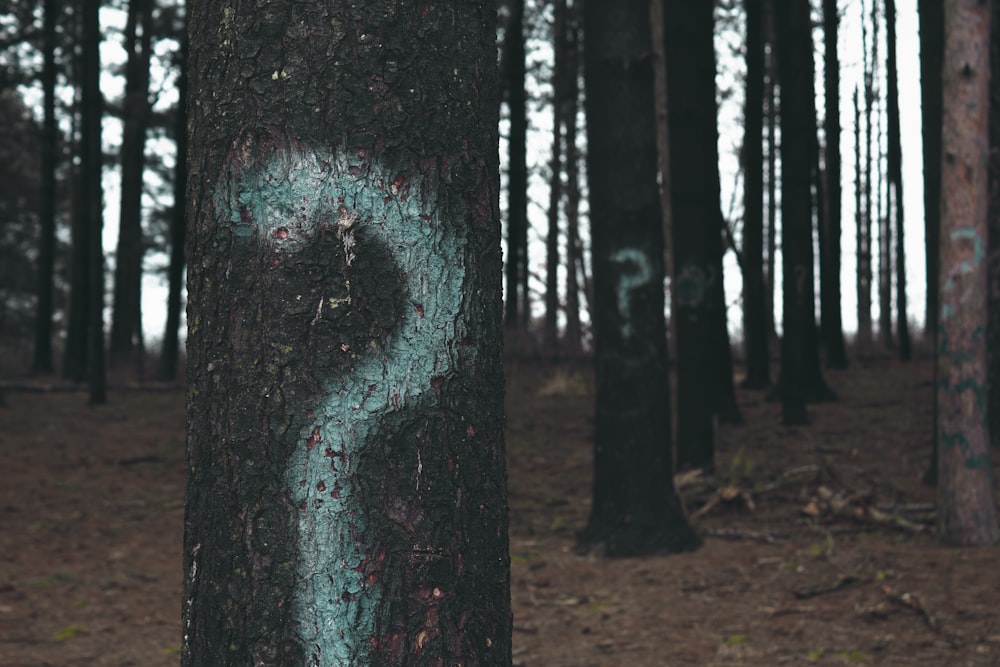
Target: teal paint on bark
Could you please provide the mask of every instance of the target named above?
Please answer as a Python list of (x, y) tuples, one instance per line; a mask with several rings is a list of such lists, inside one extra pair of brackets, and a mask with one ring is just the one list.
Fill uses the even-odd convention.
[[(380, 456), (377, 440), (379, 426), (405, 410), (453, 371), (453, 346), (466, 335), (459, 324), (464, 282), (464, 239), (441, 221), (437, 191), (419, 174), (393, 174), (361, 153), (323, 156), (305, 149), (278, 149), (264, 163), (230, 164), (234, 172), (216, 191), (217, 210), (232, 211), (229, 223), (238, 250), (259, 251), (262, 245), (280, 259), (312, 244), (322, 235), (335, 235), (342, 262), (343, 285), (312, 285), (312, 294), (288, 293), (278, 297), (296, 302), (310, 297), (314, 326), (332, 309), (341, 309), (341, 338), (333, 339), (345, 361), (319, 378), (320, 389), (288, 463), (286, 480), (290, 499), (299, 510), (297, 583), (292, 614), (307, 663), (326, 666), (366, 664), (377, 642), (376, 617), (382, 595), (381, 567), (388, 556), (368, 529), (365, 498), (356, 473), (361, 456)], [(383, 268), (379, 279), (402, 281), (402, 304), (380, 322), (348, 325), (357, 302), (373, 295), (357, 293), (359, 280), (351, 281), (352, 271), (366, 271), (367, 253), (375, 255), (374, 264), (390, 262), (391, 271)], [(423, 472), (418, 449), (415, 484), (419, 493)]]
[(623, 269), (619, 277), (617, 296), (618, 309), (622, 322), (621, 326), (623, 338), (631, 338), (634, 333), (634, 327), (630, 300), (632, 291), (645, 285), (652, 281), (655, 275), (651, 264), (645, 253), (638, 249), (632, 248), (622, 248), (611, 255), (612, 262), (623, 265)]

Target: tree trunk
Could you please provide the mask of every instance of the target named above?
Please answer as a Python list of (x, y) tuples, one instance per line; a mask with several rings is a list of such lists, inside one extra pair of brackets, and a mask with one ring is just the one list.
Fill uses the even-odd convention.
[(528, 230), (527, 199), (528, 177), (526, 156), (527, 108), (525, 81), (524, 0), (512, 0), (511, 13), (506, 32), (504, 51), (507, 98), (510, 117), (508, 184), (508, 231), (506, 265), (506, 294), (505, 317), (506, 327), (511, 330), (526, 329), (530, 324), (531, 315), (528, 286)]
[(827, 363), (831, 368), (844, 369), (848, 365), (844, 341), (841, 306), (841, 233), (842, 227), (841, 204), (841, 162), (840, 147), (841, 135), (840, 118), (838, 34), (839, 18), (837, 0), (823, 0), (824, 32), (825, 51), (824, 56), (825, 104), (826, 111), (825, 122), (825, 181), (826, 223), (824, 248), (821, 258), (821, 328)]
[(563, 108), (563, 120), (566, 130), (566, 210), (567, 226), (566, 349), (567, 354), (574, 359), (582, 353), (582, 328), (580, 314), (580, 273), (584, 270), (582, 254), (579, 250), (579, 210), (580, 196), (579, 153), (577, 149), (577, 118), (579, 109), (580, 41), (579, 13), (575, 4), (567, 8), (567, 40), (565, 64), (566, 102)]
[(107, 402), (104, 327), (104, 261), (102, 240), (103, 222), (103, 200), (102, 181), (103, 157), (101, 135), (103, 100), (100, 88), (100, 46), (102, 41), (99, 20), (100, 0), (85, 0), (82, 17), (83, 51), (83, 81), (81, 103), (81, 166), (83, 207), (86, 214), (88, 283), (87, 318), (87, 374), (90, 405), (99, 405)]
[(38, 373), (51, 373), (54, 369), (52, 350), (52, 332), (56, 236), (56, 208), (57, 192), (56, 169), (58, 157), (58, 132), (55, 114), (55, 100), (56, 68), (55, 64), (57, 0), (45, 0), (44, 4), (42, 85), (43, 89), (43, 132), (41, 152), (41, 182), (39, 218), (40, 232), (39, 246), (37, 299), (32, 369)]
[(771, 47), (769, 54), (765, 54), (765, 70), (766, 74), (765, 91), (767, 134), (767, 203), (765, 283), (766, 310), (770, 345), (768, 349), (773, 349), (779, 345), (776, 325), (775, 310), (777, 235), (777, 216), (779, 205), (777, 201), (777, 156), (778, 152), (777, 133), (778, 110), (777, 105), (777, 93), (776, 32), (775, 0), (765, 0), (765, 29), (766, 39)]
[(743, 146), (744, 188), (744, 231), (743, 254), (744, 262), (743, 281), (744, 330), (747, 374), (742, 386), (751, 389), (763, 389), (770, 386), (768, 335), (763, 259), (764, 248), (763, 191), (763, 144), (764, 64), (765, 59), (763, 0), (746, 0), (746, 41), (747, 55), (745, 130)]
[(868, 30), (866, 22), (862, 16), (862, 46), (864, 57), (864, 122), (865, 128), (863, 166), (863, 210), (857, 235), (857, 260), (858, 352), (862, 357), (871, 354), (873, 345), (873, 327), (871, 314), (872, 300), (872, 204), (872, 165), (874, 85), (874, 74), (868, 47)]
[(178, 101), (174, 123), (174, 133), (176, 148), (173, 195), (174, 201), (170, 227), (170, 259), (168, 269), (168, 284), (167, 315), (158, 372), (159, 380), (171, 381), (177, 379), (179, 356), (179, 334), (185, 261), (184, 249), (186, 236), (187, 137), (187, 105), (188, 89), (187, 40), (186, 33), (182, 40), (178, 57)]
[(562, 138), (563, 106), (565, 102), (565, 84), (564, 79), (566, 40), (566, 0), (554, 0), (553, 45), (554, 53), (552, 75), (553, 97), (553, 126), (552, 149), (550, 164), (550, 192), (546, 246), (546, 269), (545, 314), (543, 338), (546, 354), (555, 355), (558, 342), (558, 313), (560, 304), (558, 278), (560, 261), (559, 244), (560, 235), (559, 224), (563, 190), (562, 185)]
[(719, 196), (714, 45), (713, 40), (713, 8), (711, 3), (687, 3), (667, 2), (663, 5), (667, 85), (672, 243), (675, 273), (672, 283), (673, 310), (676, 320), (677, 413), (677, 464), (679, 468), (712, 468), (714, 457), (715, 419), (721, 398), (718, 320), (723, 305), (718, 298), (723, 278), (721, 271), (721, 218)]
[(879, 68), (880, 64), (879, 19), (879, 0), (873, 0), (870, 13), (872, 30), (870, 82), (868, 99), (869, 111), (868, 122), (875, 128), (876, 136), (874, 147), (875, 156), (874, 163), (869, 164), (869, 187), (874, 189), (875, 204), (872, 214), (878, 223), (878, 256), (879, 260), (878, 285), (879, 317), (879, 336), (883, 348), (891, 349), (893, 345), (891, 292), (892, 264), (891, 250), (892, 236), (888, 207), (883, 208), (883, 132)]
[(983, 262), (987, 238), (988, 192), (988, 106), (990, 75), (989, 50), (991, 4), (966, 0), (946, 0), (943, 86), (941, 267), (938, 375), (938, 535), (943, 542), (960, 545), (993, 544), (999, 538), (990, 455), (986, 395), (986, 336), (988, 293), (988, 262)]
[(781, 368), (779, 384), (783, 422), (787, 425), (802, 424), (808, 421), (804, 391), (808, 337), (806, 315), (811, 289), (811, 229), (812, 211), (810, 190), (811, 148), (815, 140), (815, 133), (811, 131), (815, 112), (811, 62), (812, 45), (809, 28), (809, 0), (779, 0), (777, 18), (778, 75), (780, 86), (780, 115), (782, 180), (781, 203), (783, 267), (783, 332), (781, 344)]
[(184, 665), (510, 665), (511, 635), (503, 415), (501, 266), (498, 204), (497, 87), (493, 2), (371, 4), (310, 0), (257, 7), (195, 2), (190, 19), (190, 152), (188, 481), (185, 520)]
[(886, 0), (887, 46), (887, 96), (888, 162), (889, 210), (894, 214), (890, 221), (895, 223), (895, 256), (897, 328), (900, 360), (907, 361), (911, 360), (912, 352), (907, 317), (905, 249), (904, 238), (904, 205), (901, 160), (902, 152), (901, 147), (898, 84), (896, 57), (896, 23), (895, 0)]
[(585, 3), (585, 74), (588, 147), (587, 156), (593, 236), (596, 391), (594, 497), (588, 525), (578, 537), (582, 547), (599, 550), (612, 557), (691, 549), (698, 539), (688, 525), (673, 486), (670, 439), (669, 385), (667, 376), (662, 257), (663, 245), (657, 170), (653, 67), (650, 54), (649, 5), (643, 0), (628, 0), (619, 3)]
[(141, 378), (143, 362), (143, 339), (141, 307), (142, 260), (144, 252), (142, 233), (142, 204), (145, 142), (150, 108), (148, 96), (152, 25), (152, 0), (130, 0), (125, 33), (125, 47), (127, 55), (123, 138), (121, 150), (121, 175), (120, 222), (115, 264), (113, 313), (109, 341), (109, 363), (114, 369), (128, 366)]
[[(924, 205), (926, 285), (926, 336), (934, 353), (938, 353), (938, 330), (939, 308), (938, 293), (941, 216), (942, 114), (942, 77), (944, 38), (943, 0), (918, 0), (920, 43)], [(936, 484), (938, 449), (935, 442), (932, 446), (931, 463), (924, 476), (924, 482)], [(937, 433), (937, 406), (936, 401), (933, 410), (934, 433)], [(937, 366), (935, 365), (933, 384), (937, 387)]]
[[(86, 175), (82, 165), (76, 164), (72, 172), (71, 201), (72, 211), (71, 222), (70, 277), (69, 301), (63, 355), (62, 376), (76, 383), (87, 381), (88, 333), (88, 306), (90, 298), (89, 242), (90, 235), (88, 229), (89, 222), (85, 180)], [(73, 78), (76, 84), (75, 98), (77, 108), (81, 107), (82, 91), (84, 86), (83, 65), (83, 54), (78, 52), (75, 56)], [(70, 135), (75, 138), (77, 153), (82, 156), (83, 152), (82, 134), (80, 130), (81, 114), (76, 112), (73, 119), (74, 128)]]
[[(990, 55), (991, 75), (990, 81), (989, 160), (988, 260), (989, 292), (987, 340), (988, 370), (988, 406), (990, 439), (993, 447), (1000, 447), (1000, 22), (994, 10), (991, 25)], [(998, 7), (994, 0), (993, 7)]]

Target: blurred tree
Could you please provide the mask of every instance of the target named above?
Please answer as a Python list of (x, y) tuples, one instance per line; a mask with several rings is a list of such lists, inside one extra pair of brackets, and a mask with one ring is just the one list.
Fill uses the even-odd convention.
[(187, 105), (188, 89), (187, 58), (187, 34), (182, 34), (176, 64), (178, 71), (177, 85), (178, 100), (174, 122), (174, 134), (176, 149), (176, 158), (173, 185), (173, 204), (170, 228), (170, 258), (167, 271), (168, 283), (167, 315), (157, 376), (161, 380), (171, 381), (177, 379), (179, 358), (179, 334), (183, 285), (185, 270), (187, 156)]
[(743, 164), (744, 175), (743, 288), (744, 326), (747, 374), (742, 386), (751, 389), (763, 389), (770, 386), (769, 332), (764, 277), (764, 195), (763, 128), (765, 63), (764, 19), (763, 0), (744, 0), (746, 16), (746, 97), (744, 117)]
[[(942, 113), (942, 75), (944, 44), (944, 0), (918, 0), (920, 53), (923, 166), (924, 215), (926, 283), (926, 336), (934, 353), (938, 353), (938, 322), (940, 313), (938, 297), (941, 218)], [(936, 440), (931, 441), (932, 456), (930, 465), (924, 476), (924, 482), (936, 484), (938, 464), (937, 460), (938, 450)], [(937, 401), (933, 407), (934, 433), (937, 433)], [(937, 386), (937, 364), (933, 383)]]
[(41, 132), (22, 100), (13, 90), (0, 91), (0, 182), (4, 183), (0, 191), (0, 341), (9, 344), (20, 343), (30, 336), (35, 315), (35, 301), (37, 286), (37, 257), (39, 220), (37, 202), (40, 196), (41, 165), (37, 147)]
[(714, 456), (715, 420), (733, 421), (738, 419), (732, 393), (732, 372), (726, 321), (722, 264), (722, 242), (723, 224), (720, 208), (713, 7), (710, 3), (668, 3), (663, 4), (666, 66), (671, 219), (674, 273), (672, 284), (677, 342), (677, 467), (712, 469)]
[(511, 635), (503, 415), (501, 264), (498, 201), (498, 95), (493, 2), (375, 4), (310, 0), (259, 7), (206, 2), (190, 6), (189, 336), (188, 477), (185, 524), (184, 665), (510, 665)]
[(888, 164), (889, 211), (893, 214), (888, 224), (895, 223), (896, 324), (898, 334), (899, 356), (903, 362), (911, 359), (912, 353), (908, 322), (906, 291), (906, 272), (904, 230), (904, 210), (898, 81), (896, 58), (896, 21), (895, 0), (885, 0), (887, 31), (887, 98)]
[(54, 313), (56, 230), (56, 203), (58, 198), (56, 173), (58, 158), (58, 131), (55, 110), (56, 80), (57, 76), (55, 59), (58, 0), (45, 0), (44, 6), (42, 50), (44, 63), (41, 79), (43, 91), (43, 130), (40, 150), (41, 160), (41, 185), (39, 207), (39, 251), (37, 273), (37, 289), (32, 370), (39, 373), (50, 373), (54, 371), (52, 326)]
[(786, 425), (807, 423), (805, 371), (808, 353), (807, 308), (811, 308), (812, 245), (811, 232), (812, 208), (810, 192), (812, 168), (811, 147), (816, 142), (813, 127), (815, 108), (812, 81), (812, 42), (809, 27), (809, 0), (777, 0), (777, 24), (778, 78), (780, 87), (781, 177), (781, 239), (783, 263), (783, 334), (781, 340), (781, 371), (778, 385), (782, 402), (782, 418)]
[(86, 244), (87, 288), (86, 298), (87, 346), (86, 363), (90, 405), (107, 403), (104, 326), (104, 308), (103, 199), (102, 175), (103, 171), (103, 151), (101, 137), (103, 98), (100, 87), (100, 48), (102, 40), (99, 17), (101, 0), (83, 0), (81, 22), (82, 65), (81, 72), (81, 108), (80, 169), (79, 182), (81, 202), (79, 212), (84, 218), (82, 225), (86, 231), (80, 240)]
[(841, 198), (842, 194), (840, 140), (841, 135), (840, 118), (840, 64), (838, 52), (839, 26), (838, 0), (823, 0), (825, 111), (825, 150), (824, 154), (825, 174), (825, 237), (822, 249), (820, 274), (821, 278), (821, 331), (827, 364), (832, 368), (843, 369), (848, 366), (843, 331), (841, 305)]
[(616, 557), (693, 549), (699, 541), (687, 522), (673, 486), (663, 281), (663, 244), (657, 171), (653, 68), (647, 0), (631, 0), (611, 3), (586, 2), (584, 8), (585, 102), (588, 144), (587, 159), (593, 241), (596, 398), (593, 503), (587, 527), (577, 536), (580, 547)]
[(504, 89), (510, 116), (508, 183), (508, 210), (506, 271), (505, 316), (506, 327), (510, 330), (527, 329), (530, 323), (531, 315), (528, 284), (528, 174), (526, 157), (527, 127), (527, 99), (525, 89), (526, 67), (525, 63), (524, 20), (525, 0), (511, 0), (510, 14), (504, 34), (503, 63)]
[(999, 538), (988, 430), (986, 353), (988, 289), (988, 261), (985, 252), (988, 239), (988, 167), (989, 105), (982, 102), (990, 97), (990, 38), (991, 4), (972, 0), (945, 0), (942, 139), (942, 207), (940, 245), (940, 304), (937, 401), (938, 493), (937, 525), (939, 538), (946, 543), (960, 545), (994, 544)]
[(563, 107), (566, 102), (566, 88), (567, 11), (566, 0), (554, 0), (552, 31), (553, 59), (551, 79), (553, 96), (552, 101), (553, 119), (552, 146), (550, 163), (548, 221), (546, 240), (546, 267), (545, 312), (543, 335), (543, 343), (548, 356), (555, 355), (558, 342), (558, 315), (560, 300), (558, 275), (560, 266), (560, 216), (563, 197)]
[(113, 307), (109, 343), (109, 363), (114, 368), (129, 366), (138, 376), (142, 374), (144, 347), (141, 304), (142, 267), (144, 252), (142, 225), (142, 201), (145, 166), (144, 154), (150, 113), (149, 86), (153, 26), (152, 19), (155, 0), (129, 0), (124, 45), (127, 56), (123, 113), (123, 137), (121, 149), (121, 173), (120, 218), (114, 276)]
[(873, 327), (871, 314), (872, 266), (872, 185), (872, 153), (874, 121), (873, 117), (875, 93), (874, 82), (874, 44), (869, 50), (868, 24), (865, 20), (865, 11), (861, 13), (864, 96), (864, 130), (863, 151), (861, 196), (862, 212), (858, 219), (859, 224), (856, 230), (857, 263), (857, 317), (858, 321), (857, 352), (861, 357), (871, 354), (873, 342)]

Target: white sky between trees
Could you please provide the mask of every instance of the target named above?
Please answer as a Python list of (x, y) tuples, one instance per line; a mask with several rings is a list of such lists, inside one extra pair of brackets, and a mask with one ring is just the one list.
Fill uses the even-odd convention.
[[(916, 0), (897, 0), (897, 57), (899, 81), (907, 270), (907, 305), (911, 322), (924, 323), (925, 291), (921, 117), (919, 69), (919, 38)], [(839, 51), (841, 71), (840, 103), (842, 134), (842, 313), (845, 332), (852, 333), (857, 328), (854, 180), (854, 85), (863, 86), (861, 31), (861, 12), (870, 13), (872, 0), (842, 0)], [(743, 76), (746, 64), (741, 54), (743, 23), (740, 15), (738, 32), (716, 33), (717, 87), (731, 92), (719, 102), (721, 205), (724, 216), (742, 218), (742, 177), (737, 180), (739, 147), (743, 136)], [(552, 114), (549, 105), (533, 101), (529, 103), (529, 218), (532, 229), (528, 262), (534, 275), (532, 289), (540, 294), (544, 289), (544, 240), (547, 226), (548, 186), (546, 177), (551, 151)], [(162, 274), (146, 271), (143, 282), (143, 321), (147, 344), (158, 344), (165, 324), (167, 288)], [(104, 243), (110, 264), (117, 243), (120, 197), (120, 167), (107, 167), (103, 177), (105, 206)], [(104, 7), (100, 15), (106, 37), (101, 50), (102, 66), (125, 63), (125, 53), (120, 39), (126, 17), (125, 11)], [(740, 306), (741, 276), (734, 256), (730, 251), (724, 261), (731, 334), (741, 334), (742, 314)], [(824, 113), (821, 16), (814, 7), (817, 108), (821, 127)], [(151, 86), (162, 91), (155, 103), (159, 111), (176, 103), (173, 73), (154, 67)], [(121, 141), (121, 123), (117, 118), (105, 117), (103, 129), (104, 148), (116, 150)], [(550, 63), (552, 54), (546, 30), (544, 39), (528, 39), (528, 59)], [(877, 324), (878, 224), (873, 219), (873, 321)], [(174, 147), (170, 140), (147, 141), (146, 152), (162, 155), (167, 166), (173, 165)], [(102, 78), (102, 91), (107, 98), (121, 97), (125, 79), (105, 73)], [(885, 20), (879, 28), (880, 90), (885, 94)], [(527, 82), (528, 93), (537, 99), (552, 94), (549, 80)], [(145, 269), (165, 265), (166, 257), (160, 252), (145, 257)], [(155, 47), (158, 55), (165, 60), (177, 43), (163, 39)], [(37, 88), (24, 91), (27, 103), (40, 111), (40, 93)], [(501, 162), (506, 164), (508, 123), (501, 123)], [(776, 301), (776, 317), (780, 328), (781, 306), (780, 285)], [(144, 195), (144, 206), (147, 211), (155, 204), (149, 194)], [(586, 242), (589, 235), (585, 218), (581, 230)], [(585, 145), (585, 133), (582, 126), (577, 139)], [(542, 299), (534, 298), (535, 310), (543, 308)], [(502, 206), (506, 208), (506, 193), (501, 193)], [(883, 101), (881, 113), (884, 129), (885, 113)], [(158, 177), (147, 172), (147, 182)], [(583, 201), (581, 214), (589, 210)], [(737, 243), (741, 242), (737, 224)]]

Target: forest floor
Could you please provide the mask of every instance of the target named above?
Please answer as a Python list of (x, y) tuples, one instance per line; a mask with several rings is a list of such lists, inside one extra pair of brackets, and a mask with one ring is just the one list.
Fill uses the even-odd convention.
[[(579, 368), (509, 363), (507, 404), (515, 666), (530, 667), (721, 665), (889, 665), (930, 666), (1000, 665), (1000, 547), (964, 549), (939, 546), (931, 532), (933, 490), (919, 481), (929, 462), (932, 390), (930, 363), (881, 362), (826, 375), (841, 400), (812, 406), (810, 427), (782, 428), (779, 407), (758, 393), (739, 391), (745, 425), (719, 427), (716, 478), (678, 477), (682, 496), (704, 546), (686, 554), (615, 560), (576, 555), (573, 536), (585, 525), (590, 505), (592, 376)], [(90, 410), (81, 392), (5, 392), (6, 407), (0, 408), (0, 666), (173, 666), (179, 662), (183, 496), (184, 397), (182, 391), (112, 391), (110, 405)]]

